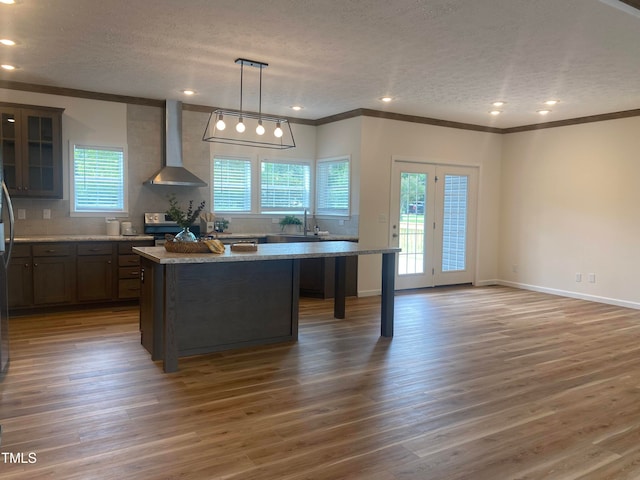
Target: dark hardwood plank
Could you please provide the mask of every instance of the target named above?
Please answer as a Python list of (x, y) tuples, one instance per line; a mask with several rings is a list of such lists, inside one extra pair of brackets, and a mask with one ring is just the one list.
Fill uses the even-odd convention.
[(2, 479), (138, 479), (321, 480), (338, 479), (387, 480), (410, 479), (629, 479), (640, 477), (640, 311), (502, 287), (464, 287), (400, 293), (395, 296), (395, 337), (380, 337), (380, 297), (347, 298), (346, 319), (333, 319), (333, 300), (300, 299), (299, 341), (182, 358), (179, 373), (163, 374), (161, 361), (153, 362), (141, 344), (136, 308), (102, 309), (28, 316), (10, 319), (11, 361), (8, 374), (0, 381), (0, 422), (3, 428), (1, 452), (37, 454), (36, 464), (0, 463)]

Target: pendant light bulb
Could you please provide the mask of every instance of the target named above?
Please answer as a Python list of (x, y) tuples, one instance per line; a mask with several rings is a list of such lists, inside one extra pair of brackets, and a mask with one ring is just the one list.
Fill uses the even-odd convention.
[(258, 125), (256, 128), (256, 132), (258, 135), (262, 135), (265, 133), (265, 129), (263, 125), (262, 124), (262, 120), (259, 120)]
[(223, 119), (223, 115), (221, 114), (219, 114), (218, 119), (216, 123), (216, 128), (221, 131), (223, 131), (226, 127), (226, 125)]
[(283, 130), (282, 130), (280, 122), (277, 122), (276, 128), (274, 132), (274, 136), (278, 138), (281, 138), (283, 135)]
[(237, 125), (236, 126), (236, 131), (239, 133), (243, 133), (245, 130), (245, 125), (244, 125), (242, 117), (240, 117)]

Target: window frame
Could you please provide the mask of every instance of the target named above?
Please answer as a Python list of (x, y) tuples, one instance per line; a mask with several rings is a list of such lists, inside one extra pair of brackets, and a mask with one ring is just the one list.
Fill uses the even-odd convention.
[[(70, 195), (69, 200), (70, 217), (100, 217), (104, 216), (115, 217), (127, 217), (129, 214), (128, 192), (129, 188), (128, 154), (126, 145), (117, 144), (100, 144), (89, 142), (73, 142), (69, 141), (69, 187)], [(76, 209), (76, 181), (75, 172), (76, 160), (75, 153), (77, 148), (88, 150), (92, 149), (96, 150), (117, 151), (122, 152), (122, 181), (121, 185), (122, 191), (122, 209), (109, 209), (101, 208), (93, 210), (88, 210)]]
[[(343, 219), (351, 216), (352, 181), (352, 164), (350, 155), (343, 155), (339, 156), (331, 157), (316, 160), (315, 177), (315, 215), (321, 217), (338, 217)], [(319, 196), (321, 192), (320, 183), (321, 177), (319, 174), (319, 170), (323, 164), (332, 164), (342, 163), (346, 162), (348, 166), (348, 180), (347, 185), (348, 189), (347, 202), (347, 206), (345, 210), (327, 209), (322, 209)]]

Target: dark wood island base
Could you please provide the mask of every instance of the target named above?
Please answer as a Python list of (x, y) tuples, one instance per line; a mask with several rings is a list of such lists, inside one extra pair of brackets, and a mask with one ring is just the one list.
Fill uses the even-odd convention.
[(345, 256), (373, 253), (383, 253), (381, 319), (381, 335), (393, 336), (393, 284), (396, 248), (364, 249), (350, 242), (329, 242), (325, 244), (309, 243), (260, 245), (259, 253), (241, 254), (228, 251), (219, 256), (203, 254), (178, 254), (166, 252), (163, 247), (146, 247), (133, 249), (141, 256), (141, 286), (140, 315), (141, 343), (151, 354), (153, 360), (163, 360), (164, 372), (177, 372), (179, 357), (201, 354), (244, 347), (297, 340), (300, 272), (300, 258), (336, 256), (336, 293), (334, 301), (334, 317), (345, 318)]

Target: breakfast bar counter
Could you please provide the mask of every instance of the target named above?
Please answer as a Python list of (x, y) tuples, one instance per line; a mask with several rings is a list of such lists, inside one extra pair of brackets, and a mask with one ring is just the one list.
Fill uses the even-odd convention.
[(390, 247), (372, 247), (350, 241), (259, 244), (256, 252), (233, 252), (228, 246), (223, 254), (199, 253), (168, 253), (164, 247), (134, 247), (133, 251), (141, 256), (141, 278), (140, 321), (142, 345), (150, 352), (153, 360), (162, 360), (165, 373), (177, 371), (179, 357), (250, 346), (298, 340), (299, 261), (304, 258), (336, 257), (336, 292), (334, 302), (334, 317), (345, 318), (345, 266), (347, 257), (357, 255), (382, 254), (381, 336), (393, 337), (395, 255), (401, 249)]

